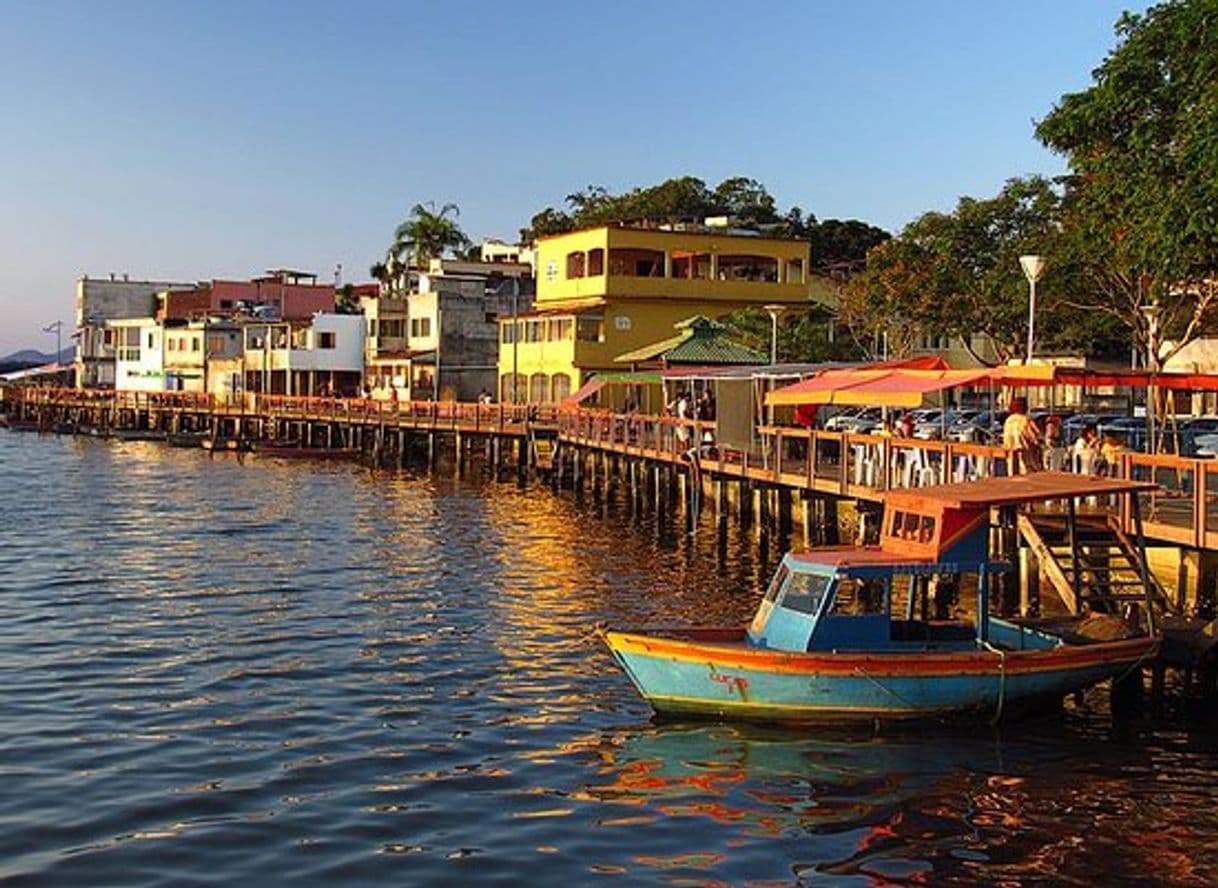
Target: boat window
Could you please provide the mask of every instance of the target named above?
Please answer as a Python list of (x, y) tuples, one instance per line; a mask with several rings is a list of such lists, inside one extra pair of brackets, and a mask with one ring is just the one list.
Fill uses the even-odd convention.
[(887, 608), (884, 581), (877, 579), (869, 579), (863, 580), (851, 577), (839, 577), (831, 610), (834, 615), (852, 616), (886, 614)]
[(815, 614), (819, 609), (823, 598), (829, 584), (829, 578), (822, 575), (805, 573), (792, 574), (782, 601), (782, 607), (805, 614)]
[(929, 543), (933, 541), (935, 530), (935, 519), (930, 516), (922, 516), (920, 523), (918, 537), (919, 542), (925, 543)]
[(783, 564), (776, 573), (769, 586), (765, 594), (764, 599), (769, 602), (774, 602), (786, 579), (790, 573), (789, 569)]

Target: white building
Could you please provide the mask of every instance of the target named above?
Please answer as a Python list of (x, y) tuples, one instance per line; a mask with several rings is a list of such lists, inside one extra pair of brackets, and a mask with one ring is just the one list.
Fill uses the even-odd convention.
[(119, 391), (161, 392), (167, 390), (164, 370), (163, 331), (154, 317), (114, 319), (106, 323), (105, 329), (112, 334), (110, 338), (114, 357), (112, 386)]
[(141, 280), (131, 280), (126, 277), (92, 278), (86, 275), (78, 279), (76, 289), (76, 326), (75, 337), (77, 341), (75, 364), (77, 388), (108, 387), (116, 386), (116, 330), (107, 322), (125, 319), (150, 319), (156, 312), (155, 297), (158, 292), (195, 288), (195, 283)]
[(363, 315), (351, 315), (320, 313), (307, 322), (284, 322), (250, 323), (245, 326), (245, 391), (289, 395), (312, 395), (326, 393), (351, 396), (359, 392), (363, 377), (366, 324)]

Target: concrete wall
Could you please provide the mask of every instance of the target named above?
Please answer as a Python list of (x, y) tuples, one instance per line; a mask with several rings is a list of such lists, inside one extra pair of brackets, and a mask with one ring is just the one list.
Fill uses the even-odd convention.
[(162, 291), (196, 288), (196, 283), (166, 281), (97, 279), (84, 276), (76, 281), (76, 326), (78, 335), (76, 361), (76, 383), (78, 387), (112, 387), (116, 381), (115, 354), (113, 348), (106, 346), (104, 340), (105, 323), (110, 320), (152, 317), (155, 310), (155, 294)]
[[(161, 327), (152, 321), (142, 324), (128, 325), (139, 330), (139, 355), (127, 360), (117, 360), (115, 364), (115, 388), (120, 391), (135, 391), (158, 392), (167, 390), (164, 371), (164, 341)], [(118, 329), (127, 329), (125, 325)]]
[[(319, 314), (314, 317), (312, 326), (307, 338), (308, 345), (305, 349), (293, 348), (290, 353), (289, 366), (292, 371), (326, 371), (362, 373), (364, 364), (365, 320), (362, 315)], [(323, 348), (319, 345), (322, 334), (334, 334), (334, 348)]]

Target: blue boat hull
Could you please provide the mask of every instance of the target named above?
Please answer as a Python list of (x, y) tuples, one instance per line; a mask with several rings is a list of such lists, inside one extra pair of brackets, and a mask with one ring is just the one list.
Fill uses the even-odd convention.
[(1154, 656), (1158, 643), (1151, 638), (999, 653), (988, 650), (887, 654), (841, 652), (801, 654), (752, 648), (738, 631), (739, 640), (727, 640), (730, 631), (716, 630), (713, 634), (690, 632), (679, 638), (608, 632), (606, 642), (642, 695), (659, 711), (771, 720), (814, 720), (926, 718), (965, 713), (1011, 712), (1040, 701), (1055, 699), (1126, 672)]

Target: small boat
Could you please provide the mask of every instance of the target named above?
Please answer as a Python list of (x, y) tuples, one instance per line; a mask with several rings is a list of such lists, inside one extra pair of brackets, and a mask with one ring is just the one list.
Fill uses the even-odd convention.
[(4, 418), (0, 426), (7, 428), (12, 431), (19, 432), (36, 432), (41, 430), (40, 426), (37, 420), (24, 419), (10, 416)]
[[(990, 509), (1006, 510), (1053, 502), (1068, 503), (1071, 522), (1076, 499), (1121, 495), (1154, 488), (1153, 484), (1045, 473), (889, 493), (879, 545), (786, 554), (748, 626), (605, 633), (613, 655), (642, 694), (658, 712), (783, 721), (936, 718), (983, 715), (994, 719), (1061, 700), (1062, 696), (1129, 673), (1158, 654), (1155, 603), (1144, 571), (1144, 599), (1129, 622), (1115, 615), (1078, 614), (1053, 621), (1002, 619), (990, 614), (990, 580), (1010, 568), (1010, 563), (989, 558)], [(966, 580), (976, 585), (976, 619), (934, 619), (939, 590), (949, 585), (962, 590)]]
[(237, 438), (220, 438), (204, 437), (201, 442), (202, 448), (210, 452), (230, 452), (243, 453), (250, 451), (250, 442), (245, 439)]
[(356, 450), (349, 448), (306, 447), (297, 441), (274, 441), (270, 442), (256, 442), (252, 445), (252, 449), (255, 454), (263, 456), (273, 456), (279, 458), (296, 459), (337, 460), (354, 458), (357, 454)]
[(179, 432), (181, 433), (171, 433), (166, 437), (166, 441), (171, 447), (182, 448), (198, 448), (203, 446), (204, 441), (208, 440), (208, 436), (204, 433)]
[(108, 431), (108, 437), (119, 440), (136, 442), (147, 441), (166, 441), (168, 437), (164, 431), (152, 429), (121, 429), (113, 428)]

